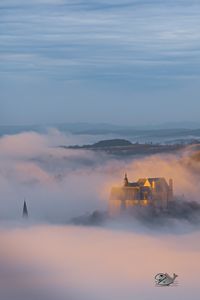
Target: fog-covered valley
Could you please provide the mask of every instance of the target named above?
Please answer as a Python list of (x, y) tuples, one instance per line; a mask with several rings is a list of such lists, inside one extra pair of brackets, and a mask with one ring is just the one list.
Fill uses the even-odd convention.
[[(177, 196), (184, 196), (185, 201), (199, 203), (200, 188), (198, 183), (200, 173), (199, 146), (191, 145), (182, 150), (175, 153), (167, 153), (119, 159), (100, 151), (66, 149), (57, 147), (62, 144), (69, 145), (87, 141), (77, 139), (77, 136), (62, 133), (56, 130), (51, 130), (45, 134), (30, 132), (4, 136), (0, 140), (0, 186), (1, 190), (0, 213), (0, 222), (1, 226), (0, 235), (1, 248), (0, 255), (1, 266), (0, 271), (1, 282), (0, 297), (5, 300), (22, 300), (71, 299), (82, 300), (87, 299), (116, 300), (124, 298), (128, 300), (136, 297), (140, 299), (148, 299), (150, 292), (154, 299), (182, 298), (187, 299), (193, 294), (193, 300), (198, 299), (199, 243), (199, 223), (193, 223), (191, 219), (183, 218), (175, 218), (169, 219), (163, 224), (159, 222), (153, 225), (136, 218), (128, 219), (108, 220), (99, 226), (76, 226), (70, 225), (70, 220), (81, 215), (87, 215), (97, 210), (103, 212), (107, 211), (110, 188), (114, 185), (121, 185), (125, 171), (133, 181), (140, 177), (161, 176), (174, 179), (174, 188)], [(159, 272), (178, 273), (178, 285), (167, 289), (163, 291), (155, 286), (154, 277)], [(22, 220), (22, 210), (24, 198), (27, 203), (29, 214), (28, 220)]]

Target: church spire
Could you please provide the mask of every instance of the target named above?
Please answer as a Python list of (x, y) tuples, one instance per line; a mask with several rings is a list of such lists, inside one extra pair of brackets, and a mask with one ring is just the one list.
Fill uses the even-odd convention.
[(28, 211), (26, 201), (24, 201), (23, 208), (23, 218), (28, 218)]
[(128, 180), (127, 174), (125, 172), (124, 182), (124, 186), (128, 186), (129, 183)]

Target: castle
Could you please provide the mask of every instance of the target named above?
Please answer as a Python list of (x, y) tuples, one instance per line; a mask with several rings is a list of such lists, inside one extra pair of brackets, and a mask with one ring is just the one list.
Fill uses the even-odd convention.
[(173, 180), (171, 179), (167, 182), (165, 178), (141, 178), (136, 182), (129, 182), (127, 175), (126, 173), (123, 182), (123, 186), (119, 187), (112, 187), (111, 191), (109, 203), (109, 211), (111, 215), (115, 215), (136, 206), (142, 206), (144, 207), (149, 206), (153, 206), (160, 209), (164, 209), (167, 208), (169, 202), (173, 200)]

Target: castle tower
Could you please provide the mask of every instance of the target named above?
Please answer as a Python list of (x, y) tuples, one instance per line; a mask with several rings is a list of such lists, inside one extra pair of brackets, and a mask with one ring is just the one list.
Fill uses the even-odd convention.
[(28, 211), (26, 201), (24, 201), (23, 208), (23, 218), (28, 218)]
[(152, 182), (152, 189), (155, 190), (156, 186), (156, 184), (154, 180)]
[(169, 190), (168, 199), (171, 200), (173, 199), (173, 180), (171, 179), (169, 179)]
[(123, 184), (125, 187), (128, 186), (129, 182), (128, 183), (128, 179), (126, 172), (125, 175), (124, 179)]

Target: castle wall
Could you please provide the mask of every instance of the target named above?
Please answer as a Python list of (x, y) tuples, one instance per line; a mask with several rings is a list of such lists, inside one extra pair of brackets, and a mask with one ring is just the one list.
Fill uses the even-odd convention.
[(152, 204), (156, 207), (161, 208), (166, 208), (168, 204), (173, 198), (173, 180), (169, 180), (169, 186), (164, 178), (156, 178), (155, 180), (150, 178), (150, 180), (146, 181), (142, 179), (138, 180), (139, 184), (137, 187), (137, 183), (132, 183), (128, 186), (118, 187), (112, 188), (110, 197), (109, 206), (109, 211), (111, 215), (115, 215), (119, 214), (123, 210), (131, 208), (135, 206), (148, 206)]

